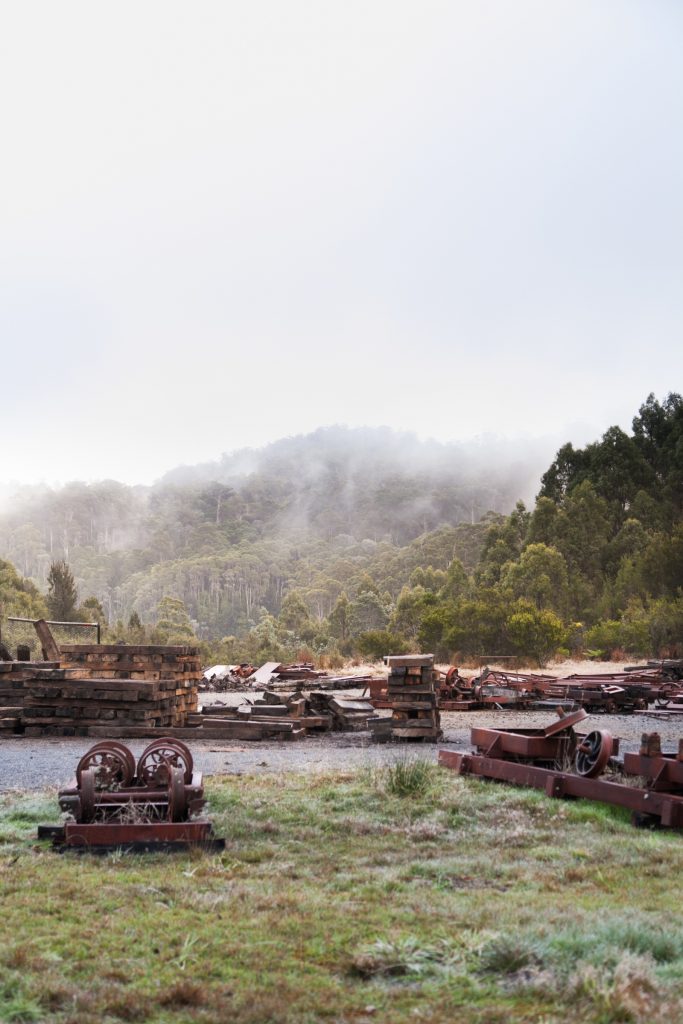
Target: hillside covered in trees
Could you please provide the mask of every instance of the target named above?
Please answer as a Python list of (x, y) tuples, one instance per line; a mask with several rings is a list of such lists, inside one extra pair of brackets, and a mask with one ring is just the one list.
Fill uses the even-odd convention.
[(152, 488), (132, 488), (113, 482), (26, 492), (0, 519), (0, 554), (6, 561), (0, 579), (5, 614), (38, 614), (53, 563), (67, 561), (86, 609), (108, 622), (111, 636), (141, 640), (155, 630), (156, 640), (199, 636), (207, 645), (207, 655), (226, 661), (293, 656), (302, 648), (334, 658), (358, 652), (369, 657), (412, 647), (434, 650), (440, 657), (518, 653), (543, 661), (558, 649), (657, 653), (683, 642), (683, 399), (674, 393), (660, 403), (651, 395), (635, 416), (631, 435), (615, 427), (581, 450), (565, 444), (540, 480), (540, 491), (531, 512), (519, 498), (538, 488), (540, 470), (507, 452), (439, 445), (389, 431), (332, 429), (224, 457), (218, 463), (176, 469)]

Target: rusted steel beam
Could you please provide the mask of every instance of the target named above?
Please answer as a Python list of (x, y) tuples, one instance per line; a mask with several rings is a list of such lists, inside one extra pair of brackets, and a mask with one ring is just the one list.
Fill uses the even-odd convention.
[(66, 823), (64, 830), (66, 846), (119, 846), (134, 842), (173, 842), (177, 841), (197, 843), (210, 839), (212, 832), (211, 822), (204, 820), (177, 823), (165, 822), (123, 824), (119, 823)]

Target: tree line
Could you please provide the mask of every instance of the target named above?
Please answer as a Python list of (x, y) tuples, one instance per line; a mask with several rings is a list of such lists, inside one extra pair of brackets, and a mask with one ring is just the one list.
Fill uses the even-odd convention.
[[(436, 479), (425, 495), (425, 473), (395, 479), (391, 472), (362, 478), (366, 491), (347, 500), (342, 520), (326, 517), (324, 509), (350, 487), (330, 461), (321, 475), (305, 477), (312, 492), (305, 500), (286, 483), (285, 460), (275, 458), (272, 479), (264, 471), (238, 488), (221, 481), (167, 482), (143, 501), (128, 488), (110, 483), (97, 490), (57, 494), (60, 516), (78, 498), (69, 518), (72, 557), (48, 560), (43, 582), (5, 562), (0, 567), (0, 592), (5, 608), (45, 608), (55, 599), (55, 576), (67, 570), (73, 580), (72, 608), (68, 613), (101, 618), (110, 638), (164, 642), (194, 637), (204, 645), (207, 659), (225, 662), (290, 659), (303, 651), (333, 663), (353, 655), (375, 658), (390, 651), (428, 649), (444, 660), (484, 655), (518, 654), (542, 664), (555, 654), (656, 654), (677, 651), (683, 636), (683, 398), (671, 393), (661, 403), (651, 394), (633, 419), (631, 434), (612, 426), (601, 439), (581, 449), (565, 444), (544, 474), (533, 509), (519, 501), (508, 515), (492, 510), (465, 522), (462, 503), (450, 508), (443, 494), (435, 504)], [(23, 568), (31, 562), (28, 530), (40, 531), (38, 516), (5, 534), (5, 547), (25, 543)], [(141, 547), (117, 547), (116, 531), (127, 531)], [(371, 518), (377, 525), (372, 536), (363, 535)], [(75, 590), (90, 595), (78, 606)], [(22, 569), (22, 554), (13, 563)]]

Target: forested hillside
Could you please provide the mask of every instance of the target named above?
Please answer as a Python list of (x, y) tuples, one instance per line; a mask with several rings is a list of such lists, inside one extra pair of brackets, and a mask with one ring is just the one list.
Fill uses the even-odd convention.
[(661, 404), (651, 395), (635, 416), (631, 435), (615, 427), (581, 450), (565, 444), (545, 473), (535, 478), (541, 489), (532, 512), (517, 498), (527, 490), (530, 468), (520, 462), (494, 465), (490, 452), (426, 443), (387, 431), (333, 429), (226, 457), (216, 464), (177, 469), (151, 489), (132, 488), (112, 482), (28, 493), (0, 518), (0, 554), (15, 566), (5, 565), (0, 580), (5, 610), (40, 609), (52, 564), (67, 561), (89, 616), (100, 614), (114, 638), (165, 640), (198, 636), (207, 643), (207, 656), (229, 660), (292, 657), (305, 646), (314, 655), (336, 658), (356, 652), (369, 656), (420, 646), (442, 657), (517, 653), (543, 662), (556, 651), (657, 653), (676, 650), (683, 640), (683, 401), (672, 393)]
[(133, 488), (111, 481), (90, 485), (72, 484), (55, 491), (37, 488), (20, 495), (0, 518), (0, 554), (45, 592), (50, 565), (57, 559), (69, 562), (82, 599), (94, 594), (111, 624), (135, 614), (145, 623), (157, 621), (159, 602), (167, 595), (182, 601), (200, 636), (214, 639), (247, 631), (268, 613), (278, 616), (285, 593), (299, 590), (319, 623), (328, 615), (343, 590), (354, 596), (365, 573), (370, 574), (391, 605), (414, 569), (426, 564), (444, 570), (455, 554), (472, 570), (476, 564), (485, 529), (479, 519), (488, 512), (508, 512), (520, 494), (534, 492), (540, 464), (537, 452), (512, 458), (507, 444), (442, 445), (386, 430), (331, 428), (303, 437), (288, 438), (259, 450), (225, 455), (218, 463), (177, 469), (151, 488)]

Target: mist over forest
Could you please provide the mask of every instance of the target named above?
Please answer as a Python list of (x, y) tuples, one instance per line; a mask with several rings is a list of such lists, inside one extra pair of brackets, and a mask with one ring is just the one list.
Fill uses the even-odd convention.
[[(293, 585), (312, 584), (319, 575), (335, 581), (319, 586), (315, 604), (323, 617), (353, 576), (389, 554), (415, 561), (405, 550), (421, 535), (463, 523), (476, 524), (467, 536), (481, 538), (480, 519), (489, 512), (508, 513), (519, 498), (529, 498), (537, 488), (548, 450), (542, 442), (524, 452), (510, 442), (493, 440), (447, 445), (383, 428), (350, 429), (334, 426), (309, 435), (283, 439), (258, 450), (247, 449), (224, 455), (217, 462), (174, 468), (151, 487), (132, 487), (113, 481), (70, 483), (58, 489), (44, 487), (22, 488), (0, 514), (0, 554), (44, 591), (51, 562), (68, 561), (82, 597), (93, 594), (101, 602), (110, 623), (136, 612), (143, 621), (154, 621), (158, 603), (166, 594), (182, 599), (202, 635), (214, 636), (241, 630), (254, 623), (261, 608), (278, 615), (283, 594)], [(468, 564), (475, 562), (477, 542), (472, 540), (461, 553)], [(446, 546), (438, 564), (449, 562), (454, 548)], [(401, 589), (400, 573), (389, 589)]]
[(552, 461), (537, 450), (520, 450), (502, 442), (445, 445), (384, 429), (331, 428), (226, 455), (214, 463), (176, 467), (151, 487), (132, 487), (113, 481), (23, 490), (0, 517), (0, 557), (6, 560), (0, 585), (4, 613), (42, 615), (52, 608), (48, 584), (54, 563), (67, 563), (82, 606), (68, 613), (100, 619), (112, 638), (135, 641), (202, 640), (207, 654), (227, 661), (294, 656), (304, 648), (313, 656), (375, 655), (412, 648), (429, 649), (443, 658), (486, 651), (519, 653), (541, 662), (555, 652), (609, 651), (658, 652), (680, 646), (683, 620), (683, 398), (671, 393), (661, 403), (651, 394), (633, 419), (631, 435), (616, 426), (583, 448), (562, 444)]

